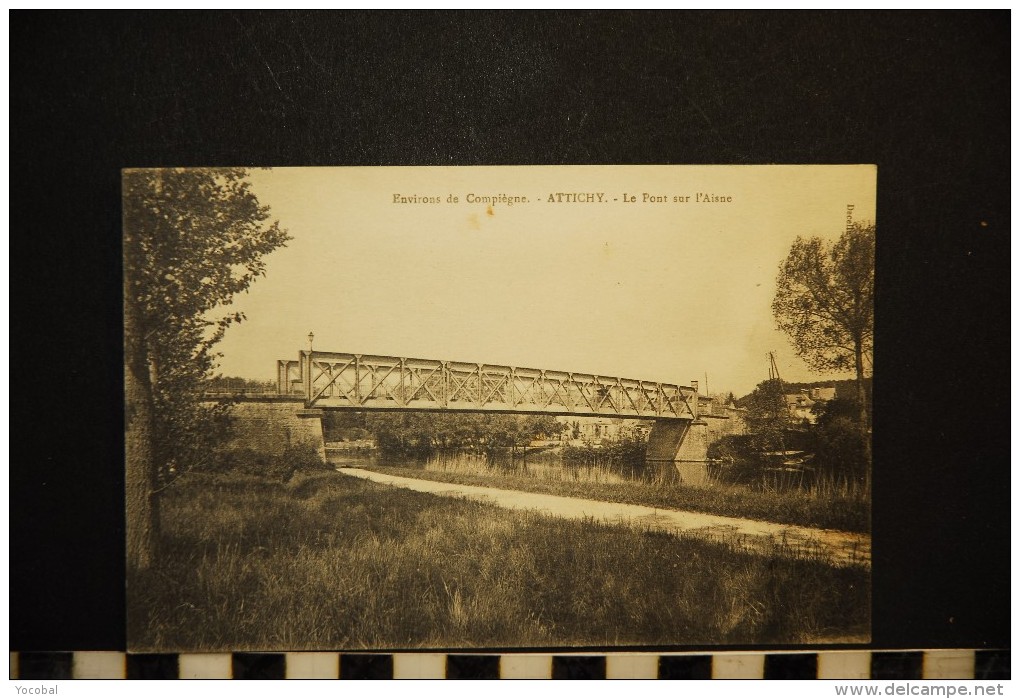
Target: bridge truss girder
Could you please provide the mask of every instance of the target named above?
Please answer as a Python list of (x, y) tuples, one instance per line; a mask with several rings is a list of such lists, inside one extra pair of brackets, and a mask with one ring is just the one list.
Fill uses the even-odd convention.
[(661, 419), (697, 419), (697, 387), (587, 374), (496, 365), (371, 355), (303, 351), (298, 360), (281, 360), (277, 363), (278, 389), (281, 394), (303, 397), (307, 408), (362, 410), (418, 410), (521, 413)]

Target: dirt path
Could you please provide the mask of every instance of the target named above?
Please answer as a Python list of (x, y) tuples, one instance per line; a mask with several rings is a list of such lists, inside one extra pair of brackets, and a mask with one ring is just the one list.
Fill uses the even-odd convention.
[(657, 531), (691, 534), (753, 551), (779, 551), (791, 557), (821, 556), (837, 566), (858, 565), (871, 568), (870, 534), (819, 529), (687, 511), (668, 510), (639, 505), (606, 502), (538, 493), (439, 482), (388, 475), (357, 468), (342, 468), (338, 472), (378, 483), (434, 494), (476, 500), (512, 509), (533, 510), (550, 515), (572, 519), (592, 519)]

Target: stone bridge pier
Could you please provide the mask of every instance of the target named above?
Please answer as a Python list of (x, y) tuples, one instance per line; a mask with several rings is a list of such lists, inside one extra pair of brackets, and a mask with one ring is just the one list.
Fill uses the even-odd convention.
[(710, 438), (707, 422), (701, 419), (694, 420), (657, 420), (651, 431), (646, 450), (646, 459), (650, 461), (708, 461), (707, 452)]
[(303, 401), (271, 399), (258, 400), (250, 398), (233, 404), (230, 409), (232, 438), (229, 446), (240, 448), (247, 447), (274, 454), (282, 454), (288, 447), (306, 444), (315, 449), (321, 458), (325, 459), (325, 446), (322, 422), (324, 411), (320, 409), (305, 409)]

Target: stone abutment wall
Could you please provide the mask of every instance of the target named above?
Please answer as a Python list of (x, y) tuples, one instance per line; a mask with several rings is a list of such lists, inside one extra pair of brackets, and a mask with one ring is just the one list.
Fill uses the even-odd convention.
[(301, 402), (277, 401), (243, 401), (231, 406), (230, 412), (232, 420), (230, 446), (240, 448), (246, 447), (274, 454), (282, 454), (287, 447), (306, 443), (311, 446), (325, 459), (325, 446), (322, 425), (323, 411), (316, 409), (306, 410)]

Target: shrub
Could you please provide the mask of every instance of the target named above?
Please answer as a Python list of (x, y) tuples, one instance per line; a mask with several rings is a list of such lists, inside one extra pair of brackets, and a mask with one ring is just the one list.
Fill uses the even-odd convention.
[(586, 443), (582, 446), (566, 446), (562, 452), (563, 463), (569, 464), (599, 466), (610, 466), (621, 465), (631, 467), (638, 467), (643, 466), (645, 459), (646, 444), (644, 440), (638, 438), (626, 437), (615, 441), (604, 444), (598, 444)]
[(337, 431), (340, 441), (355, 441), (367, 439), (371, 437), (371, 433), (366, 429), (358, 427), (354, 427), (350, 428), (343, 428)]
[(232, 473), (252, 475), (266, 475), (272, 467), (272, 454), (247, 447), (221, 449), (211, 466), (211, 470), (222, 473)]
[(710, 459), (730, 462), (751, 460), (754, 453), (751, 444), (751, 436), (745, 434), (724, 436), (709, 445), (706, 456)]
[(725, 482), (745, 484), (758, 480), (762, 473), (763, 463), (755, 443), (753, 435), (746, 434), (742, 435), (727, 435), (709, 445), (706, 456), (711, 460), (721, 461), (721, 465), (714, 473)]
[(300, 444), (289, 446), (284, 450), (280, 460), (290, 465), (294, 471), (306, 471), (329, 470), (331, 467), (320, 455), (317, 449), (310, 444), (306, 443), (300, 443)]
[(852, 480), (863, 480), (867, 475), (869, 468), (867, 453), (867, 440), (870, 436), (852, 419), (843, 416), (833, 418), (825, 424), (819, 424), (816, 428), (817, 450), (817, 460), (819, 468), (832, 475), (845, 477)]
[(317, 450), (310, 444), (289, 445), (280, 455), (247, 447), (220, 450), (210, 469), (215, 472), (260, 476), (287, 482), (298, 471), (317, 471), (326, 470), (330, 467), (320, 456)]

